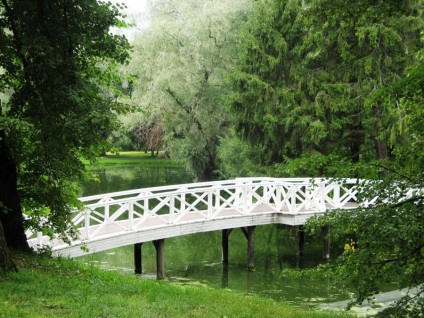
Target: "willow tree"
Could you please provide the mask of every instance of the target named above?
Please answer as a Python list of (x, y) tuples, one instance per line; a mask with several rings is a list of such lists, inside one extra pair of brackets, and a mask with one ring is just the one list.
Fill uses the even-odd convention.
[[(404, 70), (413, 63), (420, 45), (419, 34), (422, 27), (421, 1), (363, 1), (346, 5), (345, 1), (299, 0), (260, 1), (255, 12), (245, 25), (240, 36), (241, 48), (239, 67), (232, 77), (233, 92), (229, 95), (230, 105), (238, 117), (237, 130), (246, 140), (263, 148), (262, 163), (287, 162), (296, 158), (312, 158), (309, 163), (325, 156), (324, 165), (328, 167), (331, 158), (343, 158), (350, 162), (366, 161), (391, 158), (392, 132), (399, 122), (397, 112), (392, 106), (384, 105), (382, 100), (372, 98), (374, 92), (389, 86), (403, 76)], [(325, 173), (325, 168), (315, 172), (319, 174)]]
[(249, 6), (249, 0), (229, 1), (195, 1), (187, 0), (173, 1), (161, 0), (152, 3), (148, 27), (140, 31), (134, 39), (134, 55), (129, 68), (138, 77), (133, 96), (142, 111), (141, 116), (153, 118), (164, 132), (164, 144), (172, 157), (182, 161), (201, 180), (209, 180), (216, 177), (215, 171), (217, 167), (216, 148), (221, 137), (227, 135), (229, 120), (222, 97), (228, 89), (223, 75), (232, 67), (236, 58), (235, 31), (243, 21)]
[[(118, 7), (92, 0), (53, 1), (11, 0), (1, 0), (0, 5), (0, 90), (9, 92), (8, 100), (3, 103), (0, 113), (0, 220), (3, 226), (6, 242), (9, 248), (28, 250), (25, 232), (26, 227), (42, 230), (45, 234), (58, 233), (72, 236), (72, 229), (68, 222), (68, 213), (74, 204), (78, 204), (76, 183), (84, 174), (84, 165), (80, 159), (93, 159), (108, 148), (103, 136), (117, 124), (115, 115), (123, 110), (116, 100), (115, 83), (118, 79), (116, 67), (118, 63), (126, 63), (129, 45), (125, 37), (109, 34), (109, 27), (119, 24), (120, 18)], [(27, 217), (24, 221), (23, 212)]]

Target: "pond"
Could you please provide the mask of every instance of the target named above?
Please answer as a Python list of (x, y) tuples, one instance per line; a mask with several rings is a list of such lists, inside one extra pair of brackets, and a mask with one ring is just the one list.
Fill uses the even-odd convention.
[[(268, 225), (257, 227), (255, 233), (255, 271), (247, 271), (247, 241), (241, 229), (234, 229), (229, 237), (229, 266), (221, 264), (221, 231), (188, 235), (165, 240), (165, 275), (167, 281), (179, 284), (188, 284), (218, 288), (226, 288), (242, 293), (259, 295), (301, 306), (309, 306), (342, 300), (349, 298), (348, 293), (331, 288), (331, 280), (320, 278), (313, 278), (299, 274), (302, 269), (314, 267), (322, 262), (322, 240), (306, 238), (303, 256), (297, 255), (296, 229), (291, 227)], [(99, 182), (92, 182), (82, 185), (82, 195), (88, 195), (155, 186), (187, 183), (193, 181), (182, 167), (155, 167), (129, 166), (116, 168), (111, 167), (97, 172), (99, 176)], [(133, 245), (80, 257), (84, 261), (130, 273), (134, 272)], [(143, 245), (143, 272), (140, 279), (156, 279), (156, 254), (152, 243), (146, 241)]]

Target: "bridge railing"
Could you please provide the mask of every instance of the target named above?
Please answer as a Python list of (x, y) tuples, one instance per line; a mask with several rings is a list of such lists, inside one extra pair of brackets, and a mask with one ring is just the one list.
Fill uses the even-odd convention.
[[(327, 209), (342, 208), (352, 208), (357, 206), (357, 179), (331, 180), (303, 178), (284, 179), (274, 178), (240, 178), (233, 180), (166, 186), (118, 192), (79, 198), (85, 205), (85, 209), (72, 214), (72, 222), (79, 231), (81, 240), (89, 240), (101, 236), (108, 236), (106, 229), (114, 228), (114, 233), (119, 232), (135, 231), (152, 227), (164, 226), (188, 222), (194, 222), (227, 217), (242, 216), (258, 213), (284, 213), (289, 214), (318, 213), (323, 212)], [(29, 232), (26, 234), (36, 236), (35, 240), (41, 245), (46, 241), (46, 236)]]

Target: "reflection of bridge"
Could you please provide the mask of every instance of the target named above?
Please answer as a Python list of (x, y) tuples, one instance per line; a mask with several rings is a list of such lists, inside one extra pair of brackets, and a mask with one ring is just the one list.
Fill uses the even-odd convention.
[(136, 271), (141, 271), (141, 243), (153, 240), (157, 251), (158, 265), (158, 276), (163, 276), (163, 259), (164, 239), (188, 234), (218, 230), (223, 230), (223, 262), (228, 262), (228, 236), (232, 228), (242, 228), (248, 240), (248, 267), (254, 267), (253, 258), (254, 226), (270, 224), (302, 225), (310, 217), (316, 214), (321, 214), (328, 209), (351, 209), (357, 207), (357, 179), (329, 180), (304, 178), (288, 179), (265, 178), (243, 178), (234, 180), (166, 186), (126, 191), (85, 197), (80, 199), (85, 205), (85, 209), (75, 214), (72, 220), (78, 230), (79, 236), (69, 245), (57, 239), (52, 239), (39, 233), (27, 232), (28, 242), (35, 250), (47, 245), (52, 249), (53, 255), (67, 255), (74, 257), (118, 247), (135, 244)]

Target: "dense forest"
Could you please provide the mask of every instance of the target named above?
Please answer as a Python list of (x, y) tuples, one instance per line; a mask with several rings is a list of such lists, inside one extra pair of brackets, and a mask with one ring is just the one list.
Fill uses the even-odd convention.
[[(154, 156), (160, 150), (180, 162), (200, 181), (247, 176), (356, 178), (368, 180), (357, 196), (379, 196), (379, 201), (372, 207), (364, 207), (347, 214), (340, 211), (327, 212), (324, 217), (311, 220), (308, 228), (312, 232), (325, 225), (331, 224), (330, 238), (353, 243), (340, 258), (333, 271), (340, 281), (353, 284), (357, 288), (356, 301), (360, 302), (379, 292), (379, 284), (393, 275), (402, 275), (403, 286), (416, 286), (424, 283), (424, 212), (423, 208), (424, 146), (424, 26), (422, 0), (391, 1), (369, 0), (348, 2), (339, 0), (238, 0), (234, 1), (158, 0), (150, 2), (141, 28), (132, 34), (129, 41), (120, 33), (111, 33), (111, 27), (128, 27), (133, 16), (123, 17), (121, 6), (90, 0), (57, 1), (1, 0), (0, 5), (0, 98), (0, 237), (4, 237), (0, 249), (2, 268), (14, 268), (6, 249), (28, 250), (24, 229), (31, 226), (46, 233), (60, 233), (65, 238), (75, 233), (66, 216), (71, 208), (78, 205), (77, 190), (79, 180), (88, 177), (82, 159), (92, 160), (114, 149), (151, 151)], [(422, 298), (402, 298), (393, 309), (393, 315), (419, 315), (423, 307)]]

